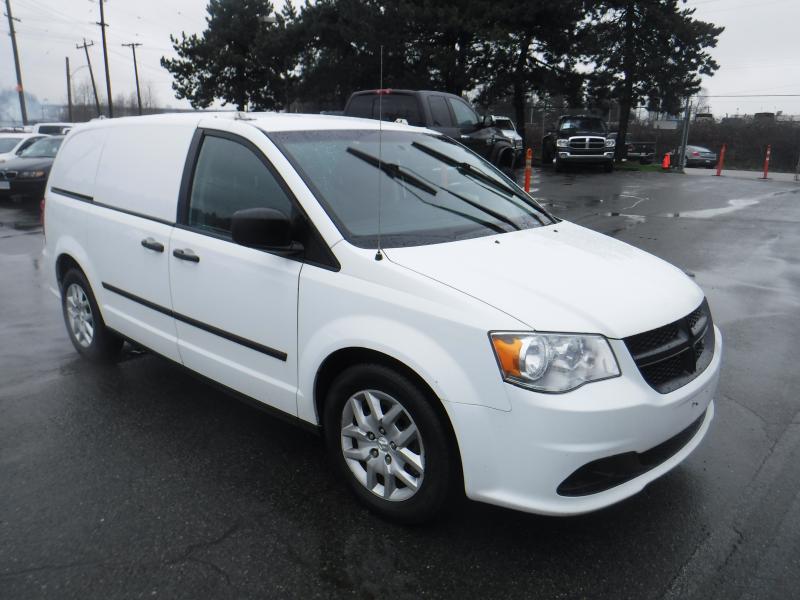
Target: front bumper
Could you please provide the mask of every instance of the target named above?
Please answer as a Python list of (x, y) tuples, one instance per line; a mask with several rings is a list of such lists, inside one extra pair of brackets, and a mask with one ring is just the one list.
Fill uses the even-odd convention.
[(573, 152), (568, 149), (557, 149), (556, 154), (558, 161), (566, 163), (578, 163), (587, 164), (594, 163), (598, 164), (612, 162), (614, 157), (614, 149), (610, 148), (602, 153), (596, 153), (592, 154), (586, 153), (577, 153)]
[(717, 158), (687, 158), (687, 166), (702, 166), (706, 167), (715, 166), (717, 162)]
[[(30, 198), (39, 199), (43, 198), (46, 187), (47, 179), (16, 179), (5, 181), (0, 181), (0, 199), (21, 198), (19, 199)], [(4, 183), (8, 183), (8, 189), (2, 184)]]
[[(712, 361), (703, 373), (684, 386), (668, 394), (659, 394), (644, 381), (621, 340), (610, 340), (623, 372), (621, 377), (589, 384), (566, 394), (539, 394), (510, 385), (504, 385), (512, 406), (510, 413), (477, 406), (451, 403), (449, 409), (461, 450), (466, 493), (472, 499), (528, 512), (552, 515), (571, 515), (593, 511), (616, 503), (641, 491), (645, 486), (683, 461), (699, 444), (707, 432), (714, 413), (713, 397), (718, 383), (722, 346), (719, 330), (715, 326), (716, 348)], [(644, 454), (663, 446), (672, 439), (679, 439), (679, 445), (638, 475), (603, 491), (581, 495), (560, 495), (557, 490), (570, 476), (589, 463), (628, 453)], [(688, 432), (685, 438), (675, 438), (680, 432)]]

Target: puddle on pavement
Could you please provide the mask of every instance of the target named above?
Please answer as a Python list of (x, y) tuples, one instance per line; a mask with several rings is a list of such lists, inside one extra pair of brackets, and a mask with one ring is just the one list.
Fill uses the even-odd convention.
[(657, 216), (676, 218), (680, 217), (689, 218), (704, 219), (711, 218), (730, 213), (758, 204), (761, 201), (757, 199), (733, 199), (728, 201), (728, 206), (717, 208), (693, 210), (676, 213), (665, 213)]

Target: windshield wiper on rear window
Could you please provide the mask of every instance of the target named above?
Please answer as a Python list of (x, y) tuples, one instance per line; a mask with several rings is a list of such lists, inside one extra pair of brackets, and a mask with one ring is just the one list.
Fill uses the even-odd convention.
[(436, 195), (436, 189), (432, 187), (414, 175), (403, 169), (400, 165), (381, 161), (379, 158), (352, 147), (348, 147), (346, 151), (351, 154), (386, 173), (389, 177), (399, 179), (432, 195)]

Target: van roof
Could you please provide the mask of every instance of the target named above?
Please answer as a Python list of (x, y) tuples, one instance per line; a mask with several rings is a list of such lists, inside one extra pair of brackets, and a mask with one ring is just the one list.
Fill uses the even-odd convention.
[(312, 114), (264, 112), (237, 112), (233, 111), (199, 112), (175, 113), (96, 120), (76, 126), (73, 131), (84, 131), (89, 129), (159, 123), (165, 125), (192, 124), (196, 125), (203, 121), (213, 119), (228, 120), (251, 125), (266, 132), (357, 129), (372, 130), (380, 129), (398, 131), (428, 131), (427, 129), (398, 123), (344, 116)]

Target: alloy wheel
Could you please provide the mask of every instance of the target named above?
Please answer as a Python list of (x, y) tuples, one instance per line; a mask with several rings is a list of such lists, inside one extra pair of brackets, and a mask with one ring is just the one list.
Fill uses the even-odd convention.
[(403, 405), (396, 398), (377, 390), (361, 390), (352, 395), (344, 405), (341, 417), (341, 449), (347, 465), (357, 480), (367, 489), (378, 497), (394, 502), (407, 500), (416, 494), (423, 482), (425, 465), (425, 451), (422, 438), (415, 422)]
[(91, 306), (87, 294), (80, 285), (73, 283), (67, 288), (66, 295), (66, 310), (71, 334), (80, 346), (87, 349), (93, 341), (95, 329), (95, 324)]

